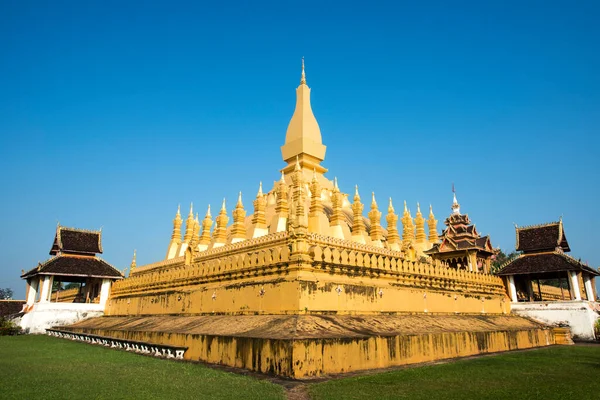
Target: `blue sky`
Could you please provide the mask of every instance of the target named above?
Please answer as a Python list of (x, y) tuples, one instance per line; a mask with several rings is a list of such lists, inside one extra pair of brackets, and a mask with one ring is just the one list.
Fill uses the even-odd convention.
[(231, 204), (241, 189), (248, 210), (260, 180), (269, 188), (283, 165), (280, 150), (293, 111), (302, 55), (306, 58), (307, 79), (312, 91), (312, 105), (328, 149), (324, 164), (346, 193), (358, 184), (364, 194), (373, 190), (381, 201), (392, 195), (398, 207), (405, 199), (414, 211), (417, 201), (432, 205), (440, 222), (450, 213), (452, 181), (463, 209), (483, 233), (491, 235), (493, 245), (509, 251), (515, 246), (514, 224), (527, 225), (557, 220), (562, 214), (573, 255), (596, 267), (600, 265), (596, 234), (600, 225), (599, 199), (600, 57), (600, 3), (594, 1), (352, 2), (134, 2), (90, 1), (30, 2), (0, 1), (0, 186), (3, 190), (0, 199), (0, 287), (13, 287), (18, 298), (24, 296), (24, 282), (19, 279), (20, 269), (29, 269), (47, 258), (57, 221), (64, 225), (103, 230), (104, 259), (121, 269), (128, 265), (134, 248), (141, 264), (164, 259), (178, 203), (185, 210), (192, 200), (202, 214), (209, 203), (216, 207), (225, 196)]

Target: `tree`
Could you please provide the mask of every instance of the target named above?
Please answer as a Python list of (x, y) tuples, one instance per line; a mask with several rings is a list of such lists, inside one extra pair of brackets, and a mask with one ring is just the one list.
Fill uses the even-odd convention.
[(9, 288), (0, 288), (0, 300), (11, 300), (13, 296), (13, 290)]
[(499, 252), (492, 257), (492, 261), (491, 272), (495, 273), (499, 271), (501, 266), (506, 262), (518, 256), (520, 253), (516, 251), (513, 251), (507, 255), (501, 250), (499, 250)]

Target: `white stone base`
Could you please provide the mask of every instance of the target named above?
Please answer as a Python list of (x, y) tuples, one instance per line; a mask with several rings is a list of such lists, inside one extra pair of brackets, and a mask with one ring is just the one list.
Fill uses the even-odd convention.
[(103, 316), (104, 312), (104, 306), (97, 304), (75, 303), (38, 303), (34, 304), (33, 308), (22, 317), (20, 323), (21, 328), (27, 332), (37, 334), (46, 332), (46, 329), (55, 326), (69, 325), (88, 318)]
[(552, 325), (564, 324), (569, 326), (574, 339), (585, 340), (595, 340), (594, 327), (595, 321), (600, 318), (598, 311), (600, 311), (600, 303), (594, 302), (573, 300), (573, 301), (533, 302), (527, 302), (511, 303), (511, 310), (516, 314), (527, 317)]

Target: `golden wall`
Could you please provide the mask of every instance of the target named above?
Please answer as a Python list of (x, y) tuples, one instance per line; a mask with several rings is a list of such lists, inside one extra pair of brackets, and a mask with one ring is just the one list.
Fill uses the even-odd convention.
[(262, 314), (335, 313), (343, 314), (396, 313), (510, 313), (510, 307), (502, 280), (492, 275), (451, 269), (441, 262), (430, 264), (406, 260), (399, 252), (308, 233), (302, 242), (285, 231), (199, 253), (186, 265), (185, 256), (135, 269), (129, 278), (114, 284), (106, 315), (207, 314)]

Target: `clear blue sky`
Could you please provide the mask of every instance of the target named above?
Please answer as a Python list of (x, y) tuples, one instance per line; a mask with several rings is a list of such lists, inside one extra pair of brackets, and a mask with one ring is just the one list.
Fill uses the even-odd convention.
[(418, 200), (425, 208), (431, 202), (440, 222), (450, 213), (452, 181), (463, 209), (484, 234), (491, 234), (492, 244), (510, 252), (515, 246), (514, 223), (525, 225), (557, 220), (562, 214), (573, 255), (600, 266), (598, 247), (600, 180), (600, 50), (600, 2), (594, 1), (313, 2), (309, 1), (236, 2), (0, 1), (0, 253), (0, 287), (11, 287), (23, 298), (25, 285), (19, 272), (47, 259), (56, 224), (92, 229), (103, 227), (104, 259), (121, 269), (128, 265), (134, 248), (140, 264), (164, 259), (178, 202), (185, 211), (192, 200), (202, 214), (207, 204), (218, 205), (225, 196), (231, 205), (238, 191), (244, 191), (247, 210), (261, 179), (269, 189), (283, 165), (280, 150), (293, 109), (300, 72), (300, 58), (305, 55), (313, 108), (328, 148), (325, 165), (347, 193), (357, 184), (365, 194), (374, 190), (381, 202), (391, 195), (399, 206), (406, 199), (414, 211)]

